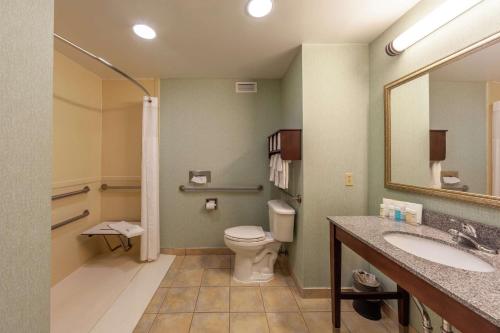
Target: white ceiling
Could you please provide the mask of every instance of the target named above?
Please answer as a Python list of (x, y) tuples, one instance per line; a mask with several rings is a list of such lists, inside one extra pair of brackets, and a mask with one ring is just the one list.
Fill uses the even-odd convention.
[[(55, 32), (73, 41), (82, 47), (106, 59), (135, 77), (262, 78), (279, 78), (283, 76), (301, 43), (369, 43), (420, 0), (274, 0), (274, 9), (270, 15), (261, 19), (250, 18), (245, 12), (246, 0), (55, 0)], [(105, 69), (64, 46), (61, 42), (56, 42), (56, 48), (106, 78), (113, 77), (111, 71)], [(143, 40), (134, 35), (130, 27), (137, 23), (148, 24), (157, 31), (156, 40)]]
[(444, 66), (431, 73), (431, 80), (440, 81), (482, 81), (495, 81), (500, 82), (500, 43), (496, 44), (472, 54), (460, 60)]

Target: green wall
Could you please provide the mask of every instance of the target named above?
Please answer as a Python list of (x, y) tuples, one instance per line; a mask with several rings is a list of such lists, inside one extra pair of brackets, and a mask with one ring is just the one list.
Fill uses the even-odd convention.
[(53, 1), (1, 1), (0, 20), (2, 27), (0, 34), (1, 45), (0, 52), (0, 80), (2, 84), (0, 91), (0, 182), (1, 186), (0, 197), (0, 244), (1, 248), (0, 265), (0, 332), (49, 332), (50, 318), (49, 292), (50, 288), (50, 230), (51, 210), (50, 201), (51, 189), (52, 113)]
[[(281, 80), (258, 80), (258, 94), (235, 94), (235, 80), (227, 79), (167, 79), (161, 81), (160, 160), (160, 190), (161, 248), (224, 247), (223, 235), (226, 228), (241, 225), (261, 225), (268, 231), (268, 215), (267, 202), (270, 198), (270, 183), (268, 179), (267, 137), (279, 127), (281, 104)], [(188, 170), (210, 170), (212, 174), (212, 185), (264, 185), (264, 191), (257, 193), (244, 194), (226, 193), (183, 193), (178, 190), (179, 185), (188, 184)], [(217, 197), (219, 205), (218, 210), (207, 212), (204, 208), (205, 198)]]
[(464, 82), (436, 81), (430, 80), (430, 125), (432, 129), (447, 129), (447, 144), (446, 160), (442, 162), (442, 170), (453, 170), (458, 171), (462, 184), (469, 186), (469, 192), (487, 194), (487, 189), (487, 95), (486, 82)]
[(429, 128), (429, 75), (424, 75), (416, 79), (403, 85), (397, 87), (391, 91), (391, 141), (398, 144), (391, 145), (391, 180), (396, 183), (405, 183), (420, 186), (429, 186), (432, 182), (429, 161)]
[[(370, 97), (369, 140), (369, 214), (378, 214), (378, 207), (383, 197), (387, 197), (421, 203), (428, 209), (463, 217), (485, 223), (499, 225), (500, 217), (500, 210), (461, 202), (414, 194), (384, 189), (384, 113), (383, 90), (384, 85), (471, 44), (496, 32), (500, 31), (500, 2), (495, 0), (486, 0), (463, 15), (459, 17), (408, 49), (401, 55), (397, 57), (390, 57), (385, 54), (385, 45), (443, 1), (431, 0), (423, 0), (405, 15), (378, 38), (370, 44)], [(412, 308), (412, 325), (416, 328), (420, 327), (418, 315)], [(387, 289), (395, 287), (390, 281), (383, 279)], [(439, 327), (440, 323), (434, 319), (434, 326)]]
[[(303, 86), (303, 163), (304, 185), (304, 287), (322, 287), (329, 286), (329, 225), (326, 220), (327, 215), (367, 215), (367, 139), (369, 95), (368, 45), (351, 44), (324, 45), (305, 44), (302, 48)], [(343, 256), (343, 285), (349, 285), (351, 269), (364, 265), (363, 261), (351, 252), (346, 250)], [(345, 172), (353, 172), (354, 187), (344, 187), (344, 176)]]
[[(302, 51), (300, 47), (297, 54), (282, 80), (281, 98), (282, 102), (282, 111), (280, 120), (281, 128), (293, 128), (302, 129), (303, 125), (302, 120), (303, 115), (302, 66)], [(296, 211), (294, 230), (294, 241), (288, 245), (289, 255), (289, 264), (299, 283), (303, 284), (304, 278), (304, 221), (302, 204), (298, 204), (295, 200), (291, 200), (288, 196), (273, 188), (273, 197), (287, 201)], [(303, 195), (303, 182), (302, 161), (293, 161), (290, 166), (290, 176), (288, 193)]]
[[(294, 243), (289, 246), (291, 267), (299, 283), (305, 288), (322, 287), (329, 287), (329, 235), (326, 215), (367, 215), (367, 153), (368, 87), (369, 83), (368, 70), (368, 46), (352, 44), (326, 45), (304, 44), (288, 71), (283, 80), (282, 90), (283, 110), (282, 123), (292, 127), (299, 126), (303, 128), (303, 161), (294, 163), (294, 168), (298, 169), (297, 188), (291, 191), (303, 194), (303, 203), (297, 207), (296, 232)], [(366, 267), (365, 262), (346, 248), (344, 255), (343, 285), (350, 285), (350, 271), (356, 267)], [(353, 172), (355, 187), (344, 187), (344, 176), (345, 172)]]

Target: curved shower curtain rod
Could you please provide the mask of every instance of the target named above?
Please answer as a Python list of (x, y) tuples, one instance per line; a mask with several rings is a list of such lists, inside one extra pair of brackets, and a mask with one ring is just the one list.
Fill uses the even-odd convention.
[(104, 59), (99, 57), (92, 53), (84, 49), (70, 41), (62, 37), (55, 33), (53, 33), (53, 36), (71, 46), (77, 50), (98, 61), (127, 79), (138, 87), (145, 93), (148, 98), (148, 101), (151, 102), (151, 95), (147, 89), (140, 83), (132, 77)]

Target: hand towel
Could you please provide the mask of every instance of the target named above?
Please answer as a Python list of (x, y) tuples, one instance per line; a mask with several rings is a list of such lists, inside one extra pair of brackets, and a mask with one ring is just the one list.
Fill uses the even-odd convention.
[(269, 164), (270, 171), (270, 175), (269, 180), (270, 182), (274, 182), (275, 176), (275, 160), (277, 155), (271, 155), (270, 160), (270, 166)]
[(283, 160), (282, 163), (282, 170), (280, 173), (279, 183), (278, 186), (283, 189), (288, 189), (289, 175), (289, 165), (291, 161), (285, 160)]
[(276, 153), (275, 168), (274, 185), (279, 187), (280, 180), (281, 174), (283, 170), (283, 163), (280, 155)]
[(110, 228), (129, 238), (130, 238), (144, 234), (144, 230), (141, 226), (129, 223), (125, 221), (120, 221), (122, 222), (113, 223), (109, 223), (108, 226)]

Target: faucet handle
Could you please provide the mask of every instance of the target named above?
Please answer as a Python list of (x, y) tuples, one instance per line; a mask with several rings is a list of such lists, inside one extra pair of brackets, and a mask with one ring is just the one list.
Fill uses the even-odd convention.
[(461, 224), (462, 232), (472, 237), (477, 238), (477, 234), (475, 229), (472, 225), (465, 223), (463, 223)]

